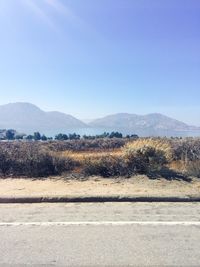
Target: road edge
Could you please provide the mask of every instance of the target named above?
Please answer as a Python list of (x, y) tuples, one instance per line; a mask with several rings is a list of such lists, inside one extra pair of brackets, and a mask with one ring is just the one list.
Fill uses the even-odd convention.
[(22, 203), (26, 204), (27, 203), (31, 204), (32, 203), (87, 203), (91, 202), (95, 203), (112, 202), (200, 202), (200, 197), (186, 196), (188, 197), (180, 197), (176, 196), (172, 197), (161, 197), (147, 196), (143, 197), (137, 196), (86, 196), (88, 197), (82, 196), (67, 197), (65, 196), (58, 196), (54, 197), (0, 197), (0, 204)]

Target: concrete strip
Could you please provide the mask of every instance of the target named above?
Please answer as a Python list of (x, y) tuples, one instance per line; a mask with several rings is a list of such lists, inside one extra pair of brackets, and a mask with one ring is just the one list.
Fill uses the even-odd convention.
[(192, 226), (192, 225), (196, 226), (200, 226), (200, 221), (86, 221), (76, 222), (73, 221), (69, 222), (10, 222), (12, 223), (6, 222), (0, 223), (0, 227), (7, 226), (12, 226), (16, 227), (21, 226), (81, 226), (79, 225), (86, 226), (111, 226), (115, 226), (134, 225), (155, 225), (166, 226), (164, 225), (170, 226), (174, 226), (178, 225), (185, 226)]
[(200, 202), (200, 197), (186, 196), (188, 197), (176, 197), (178, 196), (170, 197), (161, 197), (147, 196), (143, 197), (131, 196), (86, 196), (88, 197), (83, 196), (67, 197), (63, 196), (57, 197), (41, 197), (37, 196), (39, 197), (0, 197), (0, 204), (22, 203), (87, 203), (92, 202), (96, 203), (109, 202)]

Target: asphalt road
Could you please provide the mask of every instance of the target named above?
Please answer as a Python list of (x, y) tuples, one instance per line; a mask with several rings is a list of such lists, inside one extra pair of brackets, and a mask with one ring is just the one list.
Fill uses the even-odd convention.
[(86, 203), (84, 204), (24, 204), (0, 205), (0, 266), (117, 266), (200, 266), (200, 203), (104, 203), (98, 204)]

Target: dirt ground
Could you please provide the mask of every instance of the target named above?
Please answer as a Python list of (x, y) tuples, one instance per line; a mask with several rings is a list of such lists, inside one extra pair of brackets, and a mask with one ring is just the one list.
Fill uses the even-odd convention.
[(76, 180), (70, 180), (63, 177), (57, 177), (40, 180), (22, 179), (16, 179), (12, 178), (4, 179), (0, 179), (0, 197), (19, 197), (44, 196), (42, 197), (51, 196), (115, 196), (164, 196), (200, 196), (200, 179), (195, 178), (190, 181), (177, 180), (169, 181), (165, 179), (150, 179), (145, 176), (136, 176), (128, 179), (118, 178), (112, 179), (108, 179), (97, 177), (92, 177), (84, 181)]

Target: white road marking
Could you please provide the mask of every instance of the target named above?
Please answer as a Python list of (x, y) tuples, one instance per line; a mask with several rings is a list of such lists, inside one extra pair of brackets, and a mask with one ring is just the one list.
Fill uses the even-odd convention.
[(134, 225), (157, 225), (166, 226), (164, 225), (171, 226), (179, 225), (184, 226), (200, 226), (200, 221), (89, 221), (75, 222), (71, 221), (73, 222), (2, 222), (0, 223), (0, 227), (5, 226), (86, 226), (90, 225), (97, 226), (115, 226)]

